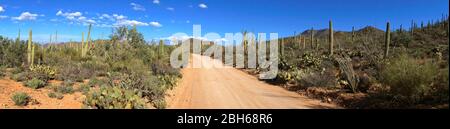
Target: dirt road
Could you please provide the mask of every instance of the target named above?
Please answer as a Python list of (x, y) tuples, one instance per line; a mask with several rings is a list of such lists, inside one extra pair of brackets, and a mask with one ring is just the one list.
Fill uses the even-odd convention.
[(317, 100), (309, 99), (294, 92), (288, 91), (278, 86), (271, 85), (258, 80), (256, 77), (249, 75), (237, 69), (231, 68), (211, 68), (212, 65), (222, 66), (221, 62), (217, 60), (212, 60), (208, 57), (197, 55), (193, 55), (191, 61), (201, 61), (205, 66), (202, 68), (192, 68), (192, 62), (190, 66), (182, 70), (183, 78), (175, 89), (169, 93), (168, 102), (168, 108), (183, 109), (243, 109), (259, 109), (263, 108), (278, 109), (294, 109), (327, 108), (337, 108), (334, 105), (323, 103)]

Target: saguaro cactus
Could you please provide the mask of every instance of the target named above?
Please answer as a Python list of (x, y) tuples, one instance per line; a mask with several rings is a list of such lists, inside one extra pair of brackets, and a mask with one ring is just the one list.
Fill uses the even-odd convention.
[(390, 24), (388, 21), (386, 27), (385, 43), (385, 49), (384, 58), (387, 58), (389, 53), (390, 38)]
[(32, 30), (30, 29), (29, 33), (29, 37), (27, 47), (27, 62), (30, 64), (32, 64)]
[(351, 38), (351, 43), (354, 43), (355, 35), (354, 27), (352, 27), (352, 31), (351, 35), (352, 33)]
[(310, 35), (310, 45), (311, 49), (313, 49), (314, 35), (314, 28), (311, 28)]
[(91, 28), (91, 24), (90, 24), (88, 29), (88, 33), (87, 37), (86, 41), (87, 39), (86, 49), (89, 49), (90, 45), (91, 47), (90, 43), (91, 45), (90, 41), (91, 37), (90, 38)]
[(410, 27), (411, 31), (410, 29), (411, 35), (412, 37), (414, 34), (415, 24), (413, 20), (411, 22), (411, 29)]
[(37, 45), (33, 44), (32, 46), (31, 57), (31, 67), (34, 63), (35, 51), (35, 46)]
[(334, 49), (333, 50), (334, 40), (334, 36), (333, 32), (334, 34), (333, 29), (332, 22), (330, 19), (329, 24), (329, 54), (332, 55), (333, 55)]
[(17, 44), (20, 43), (21, 37), (20, 38), (21, 34), (21, 30), (19, 28), (18, 34), (18, 38), (17, 36), (16, 42)]
[(165, 41), (161, 40), (159, 42), (159, 56), (157, 57), (161, 58), (164, 52), (164, 42)]
[(81, 47), (81, 52), (83, 58), (85, 55), (86, 50), (85, 49), (84, 36), (84, 32), (82, 32), (82, 36)]

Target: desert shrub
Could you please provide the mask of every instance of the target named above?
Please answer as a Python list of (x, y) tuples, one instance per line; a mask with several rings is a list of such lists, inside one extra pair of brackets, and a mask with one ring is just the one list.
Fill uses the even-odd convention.
[(173, 89), (174, 85), (175, 87), (177, 83), (179, 77), (177, 76), (165, 75), (162, 75), (158, 76), (159, 81), (160, 80), (162, 87), (168, 88), (169, 89)]
[(73, 86), (69, 85), (62, 85), (58, 86), (54, 86), (53, 88), (54, 92), (65, 94), (69, 94), (74, 93), (74, 91)]
[(163, 99), (159, 99), (154, 101), (153, 100), (153, 104), (155, 108), (160, 109), (165, 109), (167, 105), (165, 100)]
[(402, 33), (393, 33), (392, 36), (392, 41), (393, 45), (399, 46), (401, 45), (407, 47), (409, 46), (412, 41), (412, 35), (411, 37), (410, 33), (405, 33), (406, 32)]
[(145, 102), (141, 97), (141, 96), (132, 90), (129, 90), (118, 87), (113, 87), (103, 86), (98, 90), (94, 90), (89, 92), (86, 96), (86, 98), (83, 104), (89, 108), (100, 109), (138, 109), (145, 108)]
[(437, 101), (442, 103), (448, 103), (449, 99), (449, 70), (447, 65), (447, 68), (441, 70), (439, 74), (440, 75), (437, 75), (435, 82), (431, 90), (430, 96), (436, 100)]
[[(106, 84), (108, 83), (108, 78), (101, 78), (99, 79), (95, 77), (93, 77), (89, 80), (88, 85), (88, 86), (92, 87), (105, 85)], [(112, 76), (118, 76), (116, 75), (109, 75)]]
[(46, 84), (47, 86), (47, 82), (36, 78), (34, 78), (30, 80), (25, 83), (25, 86), (35, 89), (41, 88), (45, 86)]
[(438, 68), (435, 64), (428, 62), (423, 63), (425, 64), (420, 64), (414, 59), (404, 54), (393, 59), (389, 62), (385, 64), (385, 68), (381, 72), (380, 80), (384, 84), (388, 85), (392, 94), (396, 96), (400, 95), (401, 96), (406, 97), (413, 102), (419, 100), (427, 93), (430, 88), (430, 84), (432, 83), (435, 76), (438, 72)]
[(26, 47), (24, 42), (21, 42), (17, 40), (11, 40), (0, 36), (0, 64), (1, 64), (8, 67), (16, 67), (21, 66), (26, 56)]
[(19, 82), (27, 80), (27, 74), (24, 72), (20, 73), (14, 74), (11, 76), (11, 79)]
[(63, 97), (63, 94), (55, 92), (50, 92), (49, 94), (48, 92), (48, 97), (53, 98), (59, 99), (63, 99), (64, 95)]
[(313, 71), (309, 72), (307, 71), (299, 74), (300, 81), (299, 79), (298, 81), (301, 87), (331, 87), (336, 85), (336, 78), (332, 70), (328, 69), (325, 69), (321, 71)]
[(81, 92), (86, 95), (90, 90), (91, 87), (90, 86), (85, 84), (81, 84), (77, 90)]
[(0, 65), (0, 77), (2, 77), (6, 76), (6, 67)]
[(320, 65), (322, 61), (321, 57), (317, 55), (315, 55), (311, 53), (304, 53), (299, 59), (296, 64), (298, 66), (301, 68), (305, 69), (308, 68), (318, 68)]
[(172, 67), (168, 64), (165, 64), (159, 61), (155, 61), (157, 62), (152, 63), (151, 68), (154, 74), (159, 75), (166, 75), (181, 76), (181, 74), (178, 69), (176, 69)]
[(115, 87), (120, 87), (124, 89), (131, 90), (137, 90), (142, 96), (152, 100), (158, 99), (163, 97), (164, 93), (167, 88), (163, 84), (157, 77), (147, 73), (148, 74), (138, 74), (134, 73), (130, 75), (126, 74), (121, 75), (118, 82), (113, 82), (113, 80), (110, 81), (110, 86)]
[(14, 94), (13, 95), (11, 98), (15, 104), (15, 105), (20, 106), (26, 106), (30, 100), (32, 98), (27, 94), (22, 92), (18, 92)]
[(55, 77), (56, 71), (57, 70), (49, 66), (41, 65), (33, 65), (29, 67), (30, 71), (31, 75), (32, 73), (31, 77), (32, 76), (39, 79), (47, 81), (47, 80), (54, 79)]
[(91, 76), (93, 71), (92, 71), (85, 69), (80, 68), (78, 65), (74, 64), (71, 63), (71, 64), (64, 65), (59, 68), (59, 72), (56, 76), (56, 79), (64, 81), (65, 80), (73, 80), (78, 82), (82, 82), (84, 79), (92, 77)]

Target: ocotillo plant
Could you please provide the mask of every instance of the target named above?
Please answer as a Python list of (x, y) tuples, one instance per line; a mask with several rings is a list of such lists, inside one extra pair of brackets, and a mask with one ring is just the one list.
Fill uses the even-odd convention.
[(390, 38), (390, 24), (388, 21), (386, 27), (385, 43), (385, 49), (384, 58), (387, 58), (389, 53)]
[(29, 33), (29, 37), (27, 47), (27, 60), (30, 65), (32, 64), (32, 58), (31, 60), (32, 56), (32, 30), (30, 29)]
[(311, 49), (313, 49), (313, 45), (314, 33), (313, 35), (314, 31), (314, 28), (311, 28), (310, 37), (310, 43)]
[(334, 40), (334, 36), (333, 32), (334, 34), (333, 29), (332, 22), (330, 19), (329, 24), (329, 54), (332, 55), (333, 55), (334, 49), (333, 48)]

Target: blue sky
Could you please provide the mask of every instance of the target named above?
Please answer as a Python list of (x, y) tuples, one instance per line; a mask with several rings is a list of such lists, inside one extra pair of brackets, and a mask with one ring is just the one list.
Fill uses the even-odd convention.
[(301, 32), (312, 27), (320, 29), (328, 27), (328, 20), (332, 19), (336, 30), (350, 30), (352, 26), (359, 28), (370, 25), (383, 29), (386, 22), (390, 21), (393, 27), (397, 29), (400, 24), (408, 28), (411, 20), (424, 21), (441, 18), (442, 14), (448, 14), (449, 0), (325, 0), (132, 0), (128, 1), (120, 0), (0, 0), (0, 35), (12, 38), (17, 37), (18, 29), (22, 30), (22, 38), (28, 38), (26, 33), (31, 27), (33, 31), (33, 37), (35, 41), (48, 42), (50, 35), (58, 31), (58, 41), (81, 41), (81, 32), (87, 32), (87, 24), (93, 23), (93, 38), (107, 38), (111, 33), (112, 27), (123, 25), (137, 25), (139, 31), (143, 32), (146, 40), (165, 38), (177, 32), (192, 34), (192, 24), (202, 24), (202, 34), (209, 32), (217, 32), (223, 37), (225, 33), (234, 33), (246, 30), (254, 32), (277, 33), (281, 36), (293, 35), (294, 32)]

